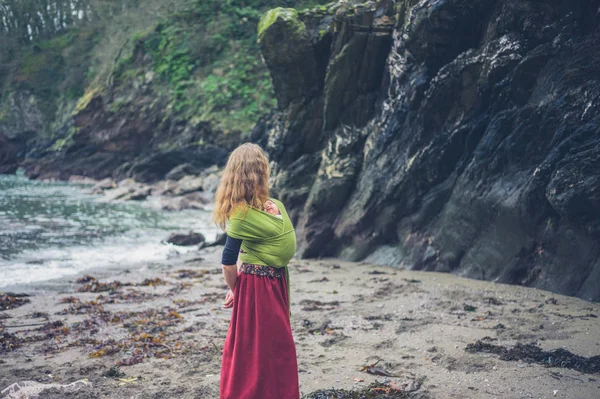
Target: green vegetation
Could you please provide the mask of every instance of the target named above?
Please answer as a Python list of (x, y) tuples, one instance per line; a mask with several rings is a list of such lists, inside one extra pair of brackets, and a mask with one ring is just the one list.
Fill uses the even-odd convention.
[[(204, 0), (193, 2), (169, 17), (167, 21), (159, 24), (153, 32), (135, 38), (136, 46), (152, 56), (154, 70), (169, 87), (173, 103), (172, 108), (186, 118), (199, 117), (213, 122), (226, 132), (232, 130), (248, 131), (260, 117), (273, 108), (276, 104), (270, 77), (262, 61), (257, 42), (257, 27), (263, 13), (272, 7), (293, 2), (299, 9), (328, 2), (326, 1), (242, 1)], [(133, 77), (131, 69), (136, 67), (135, 60), (131, 57), (128, 63), (121, 64), (120, 77)], [(290, 10), (289, 14), (298, 16), (296, 10)]]
[(299, 20), (298, 15), (298, 10), (291, 8), (285, 8), (277, 7), (279, 8), (272, 9), (265, 13), (261, 19), (258, 25), (258, 36), (260, 37), (268, 27), (272, 25), (277, 19), (281, 19), (289, 23), (294, 25), (296, 29), (295, 33), (300, 34), (304, 33), (306, 28), (303, 22)]
[(54, 122), (59, 106), (59, 99), (64, 99), (68, 101), (74, 101), (84, 94), (85, 86), (85, 73), (87, 69), (87, 58), (88, 48), (93, 47), (97, 38), (96, 32), (90, 31), (71, 32), (56, 36), (51, 39), (37, 42), (27, 47), (22, 53), (17, 66), (14, 70), (10, 84), (15, 89), (27, 91), (36, 97), (38, 106), (46, 122)]
[[(158, 98), (167, 99), (168, 106), (161, 109), (163, 120), (171, 116), (178, 120), (211, 121), (225, 132), (236, 130), (248, 132), (260, 117), (271, 110), (276, 104), (270, 77), (261, 57), (257, 41), (257, 28), (262, 15), (271, 8), (282, 7), (308, 8), (330, 2), (326, 0), (293, 1), (289, 0), (145, 0), (142, 8), (136, 0), (85, 1), (80, 4), (90, 10), (83, 19), (66, 21), (54, 36), (46, 30), (29, 39), (20, 29), (15, 40), (18, 56), (14, 62), (6, 64), (8, 50), (0, 48), (0, 66), (10, 70), (9, 77), (0, 83), (3, 91), (26, 90), (35, 96), (50, 131), (60, 130), (55, 147), (60, 148), (71, 139), (72, 134), (66, 137), (65, 129), (54, 128), (65, 116), (82, 110), (95, 94), (103, 94), (108, 111), (121, 112), (135, 105), (136, 97), (131, 95), (133, 87), (148, 83)], [(43, 10), (51, 0), (34, 0), (29, 6), (38, 2)], [(288, 8), (284, 13), (297, 19), (297, 12)], [(7, 113), (1, 101), (0, 115)], [(283, 8), (267, 14), (276, 16)], [(266, 26), (263, 18), (262, 29)]]
[(62, 137), (58, 138), (50, 148), (50, 150), (55, 151), (60, 151), (68, 147), (74, 143), (74, 141), (73, 137), (77, 134), (78, 130), (75, 126), (70, 126), (65, 137)]

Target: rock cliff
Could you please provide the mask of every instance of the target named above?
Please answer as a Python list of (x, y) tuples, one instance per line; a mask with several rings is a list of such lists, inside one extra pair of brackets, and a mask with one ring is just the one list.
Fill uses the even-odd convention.
[(187, 165), (185, 173), (196, 175), (207, 166), (223, 164), (229, 151), (245, 137), (259, 118), (271, 110), (275, 103), (270, 77), (260, 55), (256, 27), (263, 12), (276, 5), (292, 5), (301, 8), (320, 4), (328, 0), (230, 0), (174, 1), (144, 0), (144, 7), (139, 7), (139, 0), (117, 0), (109, 2), (49, 0), (45, 1), (9, 2), (0, 8), (0, 173), (10, 173), (22, 165), (28, 176), (36, 178), (67, 179), (74, 175), (120, 179), (130, 177), (142, 182), (151, 182), (164, 178), (177, 167)]
[(469, 277), (530, 286), (596, 301), (600, 298), (600, 0), (559, 1), (555, 0), (385, 0), (340, 2), (306, 12), (275, 8), (262, 18), (258, 38), (276, 90), (279, 109), (256, 125), (251, 138), (267, 148), (273, 163), (274, 192), (286, 203), (297, 225), (300, 254), (305, 257), (338, 256), (347, 259), (399, 265), (414, 269), (450, 272)]
[(0, 114), (0, 173), (13, 173), (19, 167), (23, 167), (29, 177), (51, 179), (68, 180), (70, 176), (79, 175), (100, 179), (108, 177), (119, 179), (131, 177), (141, 182), (154, 182), (163, 178), (176, 167), (187, 165), (189, 174), (196, 174), (205, 168), (215, 165), (223, 166), (229, 151), (240, 141), (241, 131), (234, 131), (226, 134), (213, 123), (197, 118), (185, 118), (173, 111), (169, 97), (153, 72), (151, 64), (142, 49), (136, 49), (133, 56), (139, 59), (136, 66), (136, 76), (122, 79), (118, 77), (112, 86), (103, 90), (93, 89), (76, 101), (65, 101), (56, 112), (55, 121), (51, 123), (44, 121), (43, 108), (38, 97), (24, 89), (9, 91), (4, 106), (4, 115)]
[(156, 93), (150, 84), (142, 83), (133, 87), (126, 86), (114, 91), (112, 95), (124, 95), (128, 97), (127, 104), (119, 110), (113, 110), (114, 100), (100, 94), (94, 95), (73, 112), (63, 128), (75, 133), (69, 134), (63, 148), (57, 149), (55, 144), (38, 136), (34, 138), (34, 145), (30, 140), (27, 156), (20, 163), (29, 177), (66, 180), (75, 174), (100, 179), (111, 177), (117, 179), (132, 178), (140, 182), (156, 182), (175, 169), (184, 165), (188, 168), (187, 173), (193, 175), (213, 165), (223, 166), (229, 151), (240, 139), (239, 132), (225, 135), (209, 122), (196, 122), (168, 116), (165, 99)]

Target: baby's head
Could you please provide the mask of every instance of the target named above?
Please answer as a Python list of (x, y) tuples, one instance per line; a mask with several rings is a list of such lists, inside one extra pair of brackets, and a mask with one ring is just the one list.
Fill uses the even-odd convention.
[(279, 215), (281, 214), (278, 208), (274, 202), (270, 200), (267, 200), (264, 205), (264, 211), (272, 215)]

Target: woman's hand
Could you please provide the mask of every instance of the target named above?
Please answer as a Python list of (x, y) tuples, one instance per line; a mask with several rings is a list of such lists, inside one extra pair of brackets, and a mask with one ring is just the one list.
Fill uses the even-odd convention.
[(233, 290), (229, 290), (226, 295), (223, 305), (224, 308), (231, 308), (233, 307), (234, 299), (234, 295), (232, 291)]

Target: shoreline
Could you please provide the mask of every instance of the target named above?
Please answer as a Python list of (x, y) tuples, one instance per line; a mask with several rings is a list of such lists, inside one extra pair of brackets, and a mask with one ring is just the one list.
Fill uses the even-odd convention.
[[(385, 267), (331, 260), (293, 260), (290, 266), (292, 279), (292, 325), (298, 353), (301, 390), (303, 395), (325, 389), (366, 389), (375, 382), (432, 398), (458, 397), (465, 398), (594, 398), (600, 387), (600, 373), (585, 373), (568, 368), (550, 368), (524, 361), (505, 361), (490, 353), (469, 353), (466, 346), (478, 342), (505, 347), (536, 342), (543, 351), (563, 348), (588, 359), (600, 355), (600, 305), (535, 289), (467, 279), (448, 274), (408, 271)], [(148, 268), (142, 268), (88, 282), (88, 288), (103, 289), (102, 283), (120, 282), (112, 291), (76, 292), (87, 283), (73, 283), (61, 292), (36, 292), (27, 304), (0, 313), (4, 330), (21, 341), (20, 347), (8, 350), (1, 345), (0, 391), (15, 383), (30, 380), (45, 384), (69, 384), (86, 378), (88, 382), (69, 395), (57, 388), (45, 390), (39, 398), (218, 398), (220, 355), (231, 313), (220, 306), (226, 291), (218, 264), (219, 246), (177, 256)]]
[[(181, 247), (176, 249), (164, 259), (158, 259), (150, 262), (144, 261), (139, 261), (125, 265), (127, 266), (112, 264), (105, 266), (97, 266), (87, 269), (77, 270), (73, 274), (60, 276), (52, 279), (4, 286), (0, 286), (0, 292), (16, 292), (29, 294), (31, 295), (67, 292), (75, 286), (75, 280), (86, 275), (93, 275), (100, 279), (112, 279), (135, 272), (148, 273), (156, 272), (169, 267), (166, 263), (173, 259), (190, 254), (197, 254), (198, 250), (195, 246)], [(160, 242), (155, 245), (165, 245)]]
[(160, 201), (179, 198), (155, 195), (139, 201), (110, 199), (105, 191), (92, 192), (92, 184), (82, 185), (76, 182), (44, 183), (29, 180), (21, 176), (0, 176), (0, 186), (7, 189), (0, 198), (0, 202), (10, 205), (0, 213), (0, 222), (5, 222), (5, 229), (0, 235), (6, 245), (1, 248), (0, 271), (0, 291), (30, 291), (42, 286), (52, 289), (56, 282), (55, 277), (74, 278), (79, 274), (113, 269), (134, 268), (139, 264), (148, 264), (169, 259), (174, 253), (188, 251), (191, 247), (175, 246), (164, 242), (174, 233), (186, 234), (192, 231), (202, 234), (207, 242), (213, 241), (220, 231), (210, 223), (210, 212), (206, 209), (184, 209), (180, 211), (171, 211), (161, 208)]

